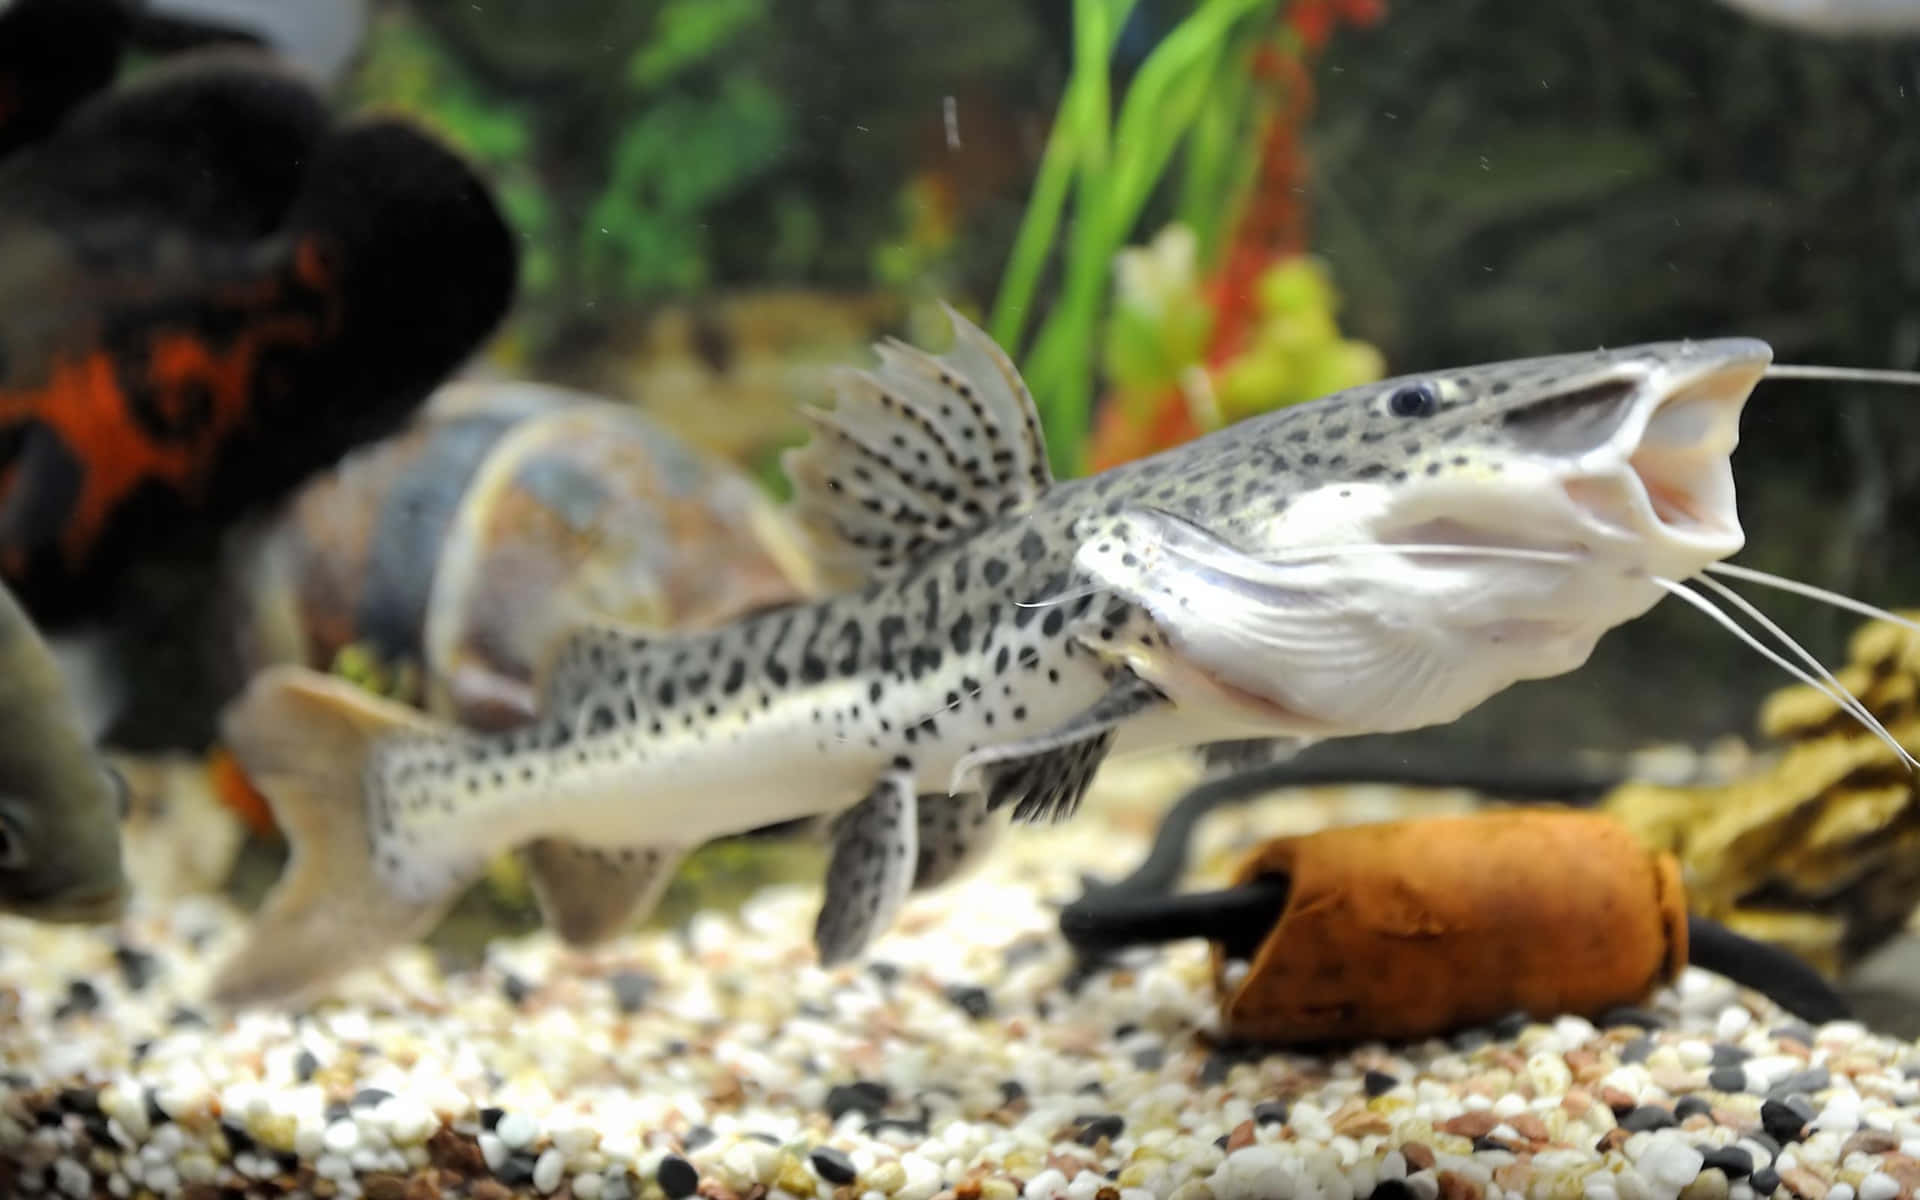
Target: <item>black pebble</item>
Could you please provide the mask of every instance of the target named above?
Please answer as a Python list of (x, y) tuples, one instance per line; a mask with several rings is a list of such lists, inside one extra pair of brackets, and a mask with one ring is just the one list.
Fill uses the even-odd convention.
[(752, 1139), (777, 1148), (781, 1145), (780, 1140), (772, 1134), (760, 1131), (749, 1131), (745, 1136)]
[(1650, 1032), (1665, 1027), (1665, 1020), (1652, 1011), (1638, 1006), (1620, 1006), (1609, 1010), (1602, 1015), (1598, 1023), (1602, 1029), (1626, 1027), (1637, 1027)]
[(479, 1115), (483, 1129), (487, 1131), (494, 1131), (505, 1114), (504, 1109), (492, 1106), (481, 1108)]
[(144, 1100), (147, 1118), (150, 1125), (156, 1126), (171, 1121), (171, 1117), (158, 1105), (154, 1089), (146, 1088), (144, 1095)]
[(1794, 1022), (1783, 1025), (1771, 1031), (1771, 1036), (1780, 1040), (1792, 1040), (1809, 1047), (1813, 1045), (1815, 1038), (1815, 1031), (1807, 1024)]
[(520, 1150), (510, 1154), (497, 1173), (497, 1177), (503, 1182), (510, 1185), (526, 1183), (532, 1180), (537, 1158), (533, 1155)]
[(1754, 1141), (1767, 1151), (1770, 1158), (1777, 1158), (1782, 1149), (1782, 1145), (1780, 1141), (1762, 1130), (1751, 1130), (1746, 1135), (1749, 1139)]
[(1620, 1060), (1624, 1063), (1636, 1064), (1646, 1062), (1655, 1047), (1655, 1040), (1649, 1036), (1643, 1036), (1634, 1039), (1624, 1045), (1620, 1052)]
[(1084, 1116), (1077, 1118), (1083, 1126), (1076, 1136), (1076, 1141), (1083, 1146), (1093, 1147), (1103, 1137), (1110, 1141), (1120, 1136), (1126, 1124), (1120, 1115), (1106, 1115)]
[(975, 1020), (988, 1017), (993, 1009), (990, 995), (985, 988), (973, 985), (956, 984), (947, 987), (944, 991), (946, 999)]
[(822, 1180), (832, 1185), (844, 1185), (853, 1183), (858, 1173), (847, 1153), (832, 1147), (822, 1146), (813, 1150), (809, 1156), (812, 1167)]
[(358, 1090), (352, 1097), (350, 1103), (352, 1107), (375, 1107), (386, 1099), (392, 1098), (392, 1093), (383, 1089), (374, 1087), (369, 1087)]
[(1761, 1121), (1763, 1129), (1770, 1135), (1783, 1141), (1799, 1141), (1807, 1119), (1783, 1101), (1770, 1099), (1763, 1102), (1761, 1110)]
[(1753, 1172), (1753, 1161), (1750, 1152), (1736, 1146), (1725, 1146), (1704, 1150), (1703, 1168), (1718, 1168), (1731, 1180), (1737, 1180)]
[(1830, 1086), (1831, 1080), (1830, 1073), (1826, 1067), (1815, 1067), (1796, 1072), (1779, 1081), (1769, 1092), (1769, 1096), (1784, 1099), (1793, 1093), (1811, 1093), (1820, 1091)]
[(1263, 1101), (1256, 1103), (1253, 1109), (1253, 1117), (1257, 1125), (1266, 1125), (1271, 1124), (1284, 1125), (1288, 1117), (1288, 1107), (1281, 1101)]
[(1010, 1105), (1024, 1098), (1026, 1094), (1024, 1086), (1017, 1081), (1009, 1079), (1001, 1082), (1000, 1089), (1003, 1100), (1003, 1105)]
[(204, 1029), (209, 1027), (209, 1023), (203, 1015), (193, 1008), (183, 1005), (178, 1005), (173, 1008), (168, 1017), (168, 1024), (174, 1028)]
[(507, 1001), (518, 1008), (534, 990), (532, 985), (517, 975), (510, 972), (505, 974), (502, 980), (502, 992)]
[(1680, 1099), (1675, 1105), (1674, 1114), (1676, 1120), (1683, 1121), (1695, 1115), (1711, 1116), (1711, 1106), (1709, 1102), (1699, 1096), (1687, 1096)]
[(296, 1056), (294, 1064), (297, 1078), (302, 1083), (310, 1082), (319, 1069), (319, 1064), (317, 1059), (310, 1051), (302, 1050)]
[(1495, 1038), (1504, 1039), (1517, 1038), (1533, 1021), (1527, 1013), (1516, 1011), (1500, 1018), (1491, 1024), (1490, 1029)]
[(1379, 1181), (1369, 1196), (1369, 1200), (1416, 1200), (1417, 1194), (1404, 1180), (1393, 1179)]
[(83, 1115), (92, 1115), (101, 1113), (97, 1091), (81, 1088), (62, 1088), (57, 1095), (57, 1104), (63, 1111)]
[(716, 1135), (711, 1128), (703, 1124), (697, 1124), (690, 1127), (682, 1142), (684, 1149), (688, 1152), (694, 1152), (713, 1141)]
[(1657, 1105), (1640, 1105), (1631, 1110), (1623, 1117), (1619, 1119), (1619, 1126), (1631, 1132), (1651, 1131), (1676, 1125), (1675, 1114)]
[(872, 1117), (878, 1114), (890, 1103), (891, 1093), (887, 1086), (881, 1083), (870, 1081), (858, 1081), (851, 1084), (837, 1085), (830, 1089), (825, 1102), (826, 1111), (832, 1120), (837, 1121), (848, 1112), (857, 1111)]
[(328, 1103), (325, 1107), (325, 1115), (328, 1123), (351, 1119), (351, 1108), (347, 1103), (336, 1101)]
[(1747, 1078), (1745, 1071), (1738, 1067), (1721, 1067), (1711, 1070), (1708, 1076), (1708, 1085), (1714, 1090), (1725, 1093), (1738, 1093), (1746, 1090)]
[(227, 1141), (231, 1153), (235, 1155), (253, 1153), (256, 1148), (256, 1142), (244, 1127), (235, 1122), (223, 1120), (220, 1127)]
[(695, 1194), (699, 1186), (699, 1175), (693, 1165), (684, 1158), (673, 1154), (662, 1159), (656, 1171), (656, 1181), (666, 1195), (673, 1200), (681, 1200)]
[(1713, 1067), (1723, 1067), (1738, 1066), (1752, 1057), (1751, 1051), (1739, 1046), (1723, 1043), (1715, 1043), (1711, 1048), (1711, 1057), (1710, 1062)]
[(608, 979), (617, 1008), (623, 1013), (632, 1014), (646, 1006), (657, 985), (657, 981), (647, 972), (630, 969), (623, 969), (613, 973)]
[(882, 961), (876, 961), (868, 964), (867, 971), (883, 985), (890, 985), (894, 983), (900, 978), (901, 972), (900, 968), (892, 964)]
[(1085, 1095), (1104, 1095), (1104, 1086), (1097, 1080), (1093, 1080), (1079, 1086), (1076, 1090), (1076, 1094)]
[(1485, 1030), (1477, 1029), (1469, 1029), (1456, 1034), (1453, 1040), (1454, 1048), (1462, 1053), (1468, 1053), (1486, 1046), (1491, 1042), (1492, 1038)]
[(100, 997), (97, 987), (87, 980), (77, 979), (70, 982), (66, 998), (55, 1010), (53, 1014), (56, 1020), (61, 1020), (73, 1015), (97, 1011), (100, 1006)]
[(1750, 1186), (1758, 1196), (1770, 1196), (1780, 1188), (1780, 1178), (1778, 1172), (1770, 1166), (1753, 1172), (1749, 1181)]
[(137, 992), (142, 990), (158, 975), (159, 963), (155, 956), (126, 944), (119, 944), (114, 951), (114, 958), (122, 974), (128, 991)]
[(1363, 1086), (1368, 1096), (1377, 1098), (1384, 1095), (1397, 1086), (1399, 1081), (1394, 1075), (1370, 1069), (1363, 1075)]
[(1496, 1151), (1509, 1151), (1510, 1147), (1505, 1143), (1488, 1135), (1483, 1135), (1472, 1140), (1472, 1148), (1473, 1152)]

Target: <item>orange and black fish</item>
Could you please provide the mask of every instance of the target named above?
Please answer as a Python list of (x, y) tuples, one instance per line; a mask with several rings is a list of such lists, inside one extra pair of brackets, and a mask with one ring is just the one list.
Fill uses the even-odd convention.
[(239, 516), (281, 497), (350, 448), (397, 428), (429, 391), (479, 346), (507, 312), (517, 277), (516, 245), (485, 185), (462, 159), (404, 120), (377, 116), (336, 123), (313, 87), (258, 53), (223, 50), (190, 53), (76, 105), (51, 131), (0, 159), (0, 574), (43, 623), (57, 624), (96, 612), (130, 562), (210, 542)]

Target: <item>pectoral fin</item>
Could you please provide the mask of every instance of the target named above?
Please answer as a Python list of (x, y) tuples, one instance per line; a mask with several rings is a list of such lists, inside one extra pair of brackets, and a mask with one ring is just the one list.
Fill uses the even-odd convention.
[(823, 904), (815, 927), (815, 946), (821, 965), (830, 966), (852, 959), (890, 926), (912, 887), (918, 860), (918, 830), (917, 801), (912, 778), (904, 773), (890, 773), (879, 780), (867, 797), (835, 821)]

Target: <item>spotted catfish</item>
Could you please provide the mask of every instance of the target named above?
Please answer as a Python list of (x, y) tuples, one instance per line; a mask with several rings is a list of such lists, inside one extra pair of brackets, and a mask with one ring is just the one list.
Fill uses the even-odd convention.
[(226, 716), (226, 738), (292, 840), (293, 860), (215, 988), (228, 1002), (294, 998), (393, 944), (425, 933), (493, 854), (520, 847), (550, 924), (569, 942), (591, 943), (647, 909), (682, 854), (710, 838), (788, 819), (827, 816), (833, 844), (815, 942), (823, 962), (847, 960), (887, 928), (907, 896), (963, 870), (1007, 822), (1069, 816), (1109, 752), (1250, 738), (1316, 739), (1448, 722), (1513, 682), (1575, 668), (1604, 632), (1653, 606), (1666, 579), (1685, 579), (1742, 546), (1729, 461), (1743, 404), (1771, 358), (1765, 343), (1743, 339), (1664, 344), (1497, 364), (1385, 381), (1246, 421), (1163, 454), (1081, 480), (1053, 481), (1031, 398), (1009, 359), (957, 313), (952, 349), (937, 357), (895, 342), (880, 346), (878, 369), (842, 375), (834, 408), (810, 413), (817, 436), (787, 458), (797, 509), (845, 591), (705, 633), (665, 638), (606, 626), (572, 634), (547, 670), (539, 719), (491, 736), (445, 728), (323, 676), (288, 667), (259, 675)]

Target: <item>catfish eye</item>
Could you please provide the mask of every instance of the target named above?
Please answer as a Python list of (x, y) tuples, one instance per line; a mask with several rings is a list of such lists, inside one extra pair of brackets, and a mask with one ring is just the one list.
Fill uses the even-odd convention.
[(1392, 393), (1388, 402), (1389, 410), (1393, 415), (1404, 418), (1421, 418), (1433, 415), (1438, 406), (1438, 399), (1430, 384), (1416, 383), (1401, 387)]
[(0, 870), (19, 870), (27, 866), (28, 850), (24, 831), (6, 814), (0, 812)]

